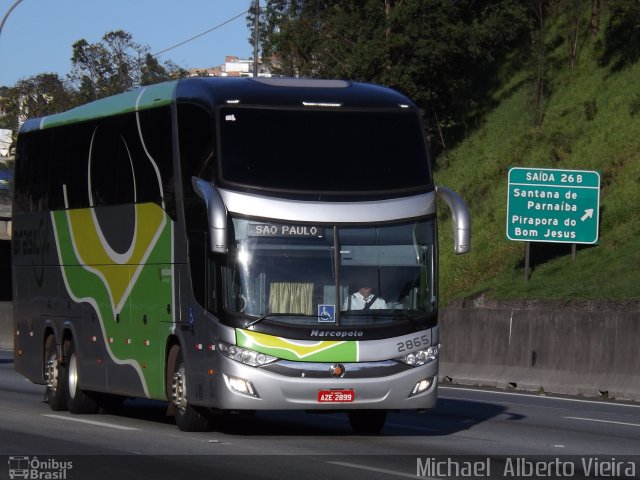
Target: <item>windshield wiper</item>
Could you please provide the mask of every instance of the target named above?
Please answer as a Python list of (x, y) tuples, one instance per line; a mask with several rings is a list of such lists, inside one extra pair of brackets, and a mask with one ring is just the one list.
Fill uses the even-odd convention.
[(315, 318), (324, 318), (317, 315), (311, 315), (291, 313), (268, 313), (270, 314), (265, 314), (258, 318), (248, 323), (244, 328), (248, 328), (257, 324), (270, 317), (292, 317)]
[(271, 313), (269, 314), (265, 314), (258, 318), (248, 323), (244, 328), (248, 328), (257, 324), (270, 317), (279, 316), (290, 316), (290, 314), (275, 313)]

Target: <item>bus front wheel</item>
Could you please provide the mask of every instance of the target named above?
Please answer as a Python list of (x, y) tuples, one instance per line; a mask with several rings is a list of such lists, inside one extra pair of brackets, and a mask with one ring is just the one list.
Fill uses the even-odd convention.
[(170, 350), (168, 357), (167, 384), (171, 385), (169, 401), (172, 403), (176, 424), (181, 431), (192, 432), (198, 432), (207, 431), (211, 425), (205, 409), (191, 405), (188, 401), (188, 390), (186, 370), (181, 351), (179, 345), (173, 345)]

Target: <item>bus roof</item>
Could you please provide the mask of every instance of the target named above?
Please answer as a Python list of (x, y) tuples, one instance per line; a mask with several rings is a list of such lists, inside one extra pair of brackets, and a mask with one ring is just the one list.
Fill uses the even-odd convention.
[(259, 106), (290, 107), (320, 107), (330, 108), (334, 107), (355, 108), (397, 108), (401, 106), (414, 109), (414, 104), (407, 98), (394, 90), (379, 85), (340, 80), (298, 79), (294, 78), (239, 78), (219, 77), (217, 78), (193, 78), (180, 80), (176, 93), (176, 101), (200, 103), (209, 108), (227, 104), (235, 104)]
[(320, 107), (375, 108), (415, 108), (414, 104), (406, 97), (391, 89), (377, 85), (340, 80), (297, 79), (293, 78), (266, 78), (194, 77), (147, 86), (85, 104), (64, 112), (27, 120), (20, 129), (20, 133), (44, 129), (168, 105), (173, 101), (180, 103), (196, 103), (211, 109), (218, 105), (231, 104), (242, 104), (266, 106), (299, 107)]
[(76, 123), (92, 119), (107, 117), (115, 115), (169, 104), (172, 100), (178, 81), (172, 81), (143, 87), (127, 92), (97, 100), (77, 107), (67, 111), (43, 117), (30, 119), (24, 122), (19, 133), (61, 126), (67, 124)]

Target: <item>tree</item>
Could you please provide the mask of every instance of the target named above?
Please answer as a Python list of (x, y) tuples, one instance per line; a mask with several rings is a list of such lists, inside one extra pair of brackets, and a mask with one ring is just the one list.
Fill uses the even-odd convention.
[(591, 30), (591, 35), (592, 39), (596, 39), (598, 35), (599, 31), (600, 24), (601, 2), (600, 0), (591, 0), (591, 24), (590, 22)]
[[(260, 41), (264, 61), (268, 62), (274, 74), (288, 76), (307, 75), (311, 71), (312, 57), (311, 47), (315, 33), (309, 20), (319, 13), (322, 1), (309, 8), (309, 3), (302, 0), (267, 0), (266, 7), (261, 10), (261, 18)], [(248, 22), (253, 20), (254, 11), (249, 14)], [(271, 63), (277, 58), (277, 63)]]
[(566, 14), (567, 30), (567, 42), (569, 66), (573, 71), (576, 67), (578, 53), (578, 49), (580, 37), (580, 30), (584, 5), (583, 0), (569, 0), (564, 5)]
[(439, 144), (439, 148), (445, 148), (462, 137), (466, 132), (490, 106), (489, 98), (496, 84), (496, 71), (500, 62), (528, 29), (529, 16), (525, 6), (516, 1), (501, 1), (481, 2), (470, 0), (409, 0), (395, 2), (391, 9), (389, 19), (391, 34), (387, 43), (392, 64), (383, 78), (384, 82), (406, 93), (424, 109), (426, 121), (434, 137), (432, 144)]
[(132, 36), (128, 32), (120, 31), (110, 32), (104, 35), (101, 42), (91, 44), (84, 39), (79, 40), (72, 45), (72, 69), (69, 76), (78, 88), (80, 99), (84, 102), (111, 95), (128, 90), (139, 84), (139, 71), (143, 61), (145, 50), (132, 40)]
[(188, 76), (188, 72), (170, 61), (165, 62), (164, 66), (160, 64), (156, 58), (150, 54), (148, 52), (145, 57), (145, 63), (142, 68), (140, 82), (141, 85), (150, 85), (170, 80), (181, 78)]
[(171, 62), (166, 62), (163, 67), (156, 58), (149, 54), (149, 47), (136, 43), (130, 33), (119, 30), (106, 33), (100, 42), (90, 43), (83, 39), (79, 40), (73, 44), (72, 67), (69, 77), (75, 85), (78, 91), (78, 97), (81, 103), (127, 91), (142, 85), (146, 85), (184, 76), (186, 72)]
[(527, 6), (516, 0), (329, 0), (268, 0), (261, 14), (264, 34), (261, 40), (263, 55), (267, 60), (275, 58), (279, 65), (270, 65), (277, 74), (315, 77), (342, 78), (386, 84), (407, 94), (425, 111), (425, 119), (441, 147), (446, 147), (448, 135), (454, 141), (465, 130), (467, 121), (477, 115), (491, 86), (491, 78), (497, 63), (529, 29), (530, 17)]
[(546, 33), (547, 4), (546, 0), (532, 0), (531, 4), (535, 17), (537, 27), (532, 30), (531, 46), (532, 50), (532, 58), (535, 73), (534, 78), (533, 106), (534, 116), (534, 124), (536, 127), (541, 125), (544, 117), (544, 99), (546, 91), (547, 69), (546, 63), (547, 51), (545, 43)]
[(603, 64), (607, 65), (612, 64), (612, 68), (616, 69), (620, 69), (637, 62), (640, 58), (640, 3), (636, 0), (609, 0), (607, 4), (610, 11), (609, 16), (604, 33), (604, 51), (602, 59)]
[(62, 79), (56, 73), (43, 73), (17, 82), (15, 86), (7, 89), (4, 104), (6, 113), (7, 127), (16, 130), (19, 123), (30, 117), (40, 117), (68, 109), (74, 105), (74, 92), (67, 87)]

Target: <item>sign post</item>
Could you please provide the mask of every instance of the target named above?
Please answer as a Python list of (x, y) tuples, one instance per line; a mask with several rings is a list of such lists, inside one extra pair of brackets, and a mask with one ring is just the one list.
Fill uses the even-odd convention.
[(598, 243), (599, 227), (600, 176), (598, 172), (590, 171), (531, 168), (514, 167), (509, 170), (508, 181), (507, 218), (506, 235), (510, 240), (526, 242), (525, 249), (525, 283), (529, 282), (530, 241), (541, 242), (572, 243), (572, 256), (575, 261), (576, 243), (593, 244)]
[(547, 169), (513, 167), (509, 171), (506, 235), (510, 240), (544, 242), (594, 244), (598, 242), (599, 226), (599, 208), (600, 176), (598, 172), (590, 171)]

